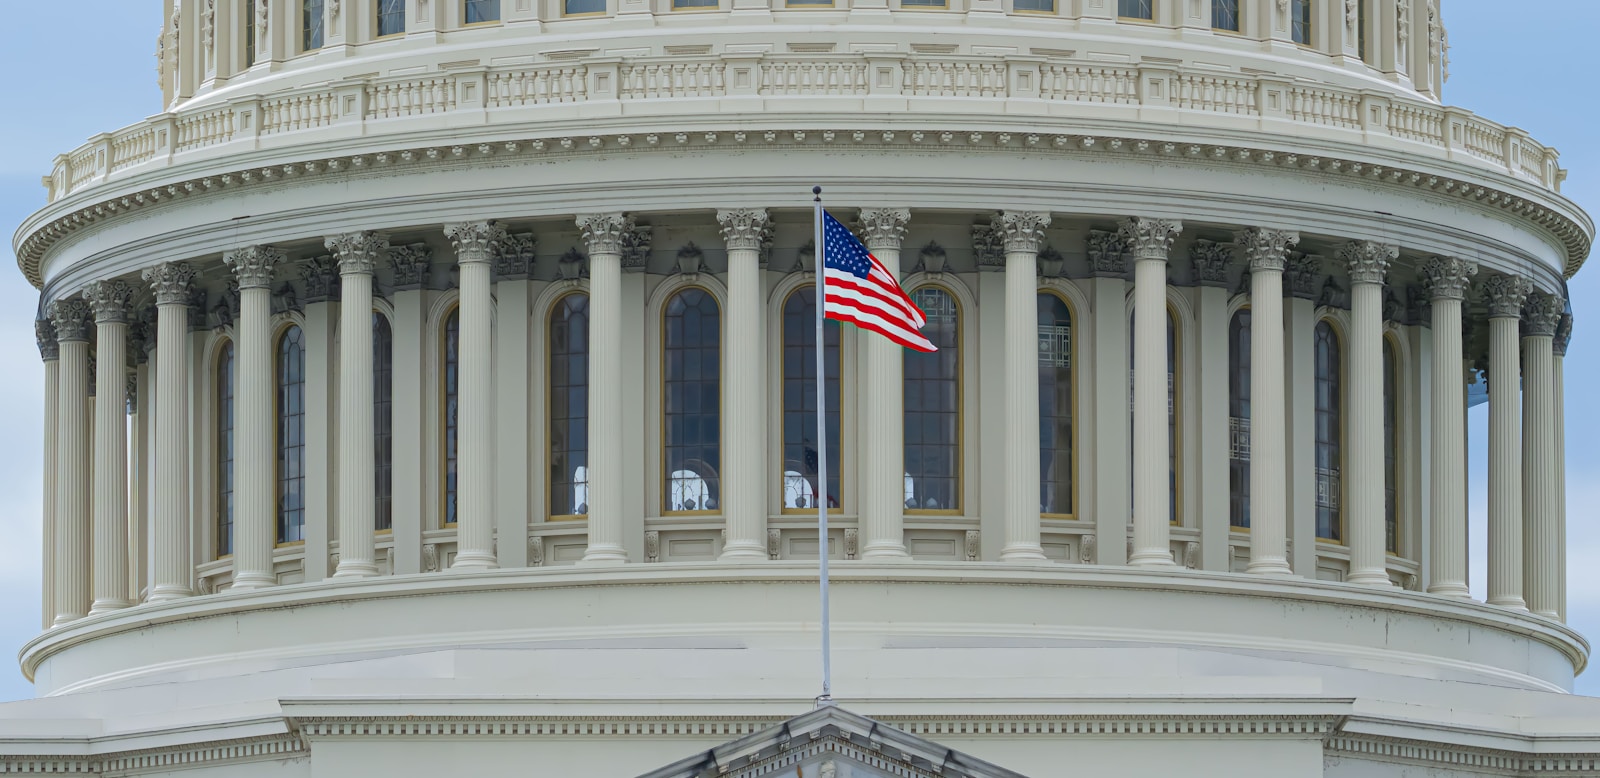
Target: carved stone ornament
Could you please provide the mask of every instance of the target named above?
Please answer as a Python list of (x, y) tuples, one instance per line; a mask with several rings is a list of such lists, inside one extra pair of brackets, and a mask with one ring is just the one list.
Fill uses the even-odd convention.
[(1395, 293), (1392, 288), (1383, 295), (1381, 309), (1383, 321), (1404, 325), (1406, 308), (1404, 304)]
[(1427, 290), (1434, 301), (1445, 300), (1464, 300), (1479, 269), (1477, 263), (1467, 260), (1451, 257), (1436, 257), (1429, 258), (1424, 264), (1421, 269)]
[(364, 231), (326, 237), (324, 243), (326, 248), (331, 251), (341, 275), (350, 274), (372, 275), (378, 262), (390, 246), (388, 237), (382, 233), (371, 231)]
[(1193, 570), (1199, 569), (1200, 543), (1197, 541), (1190, 541), (1185, 544), (1183, 562), (1183, 566), (1187, 569)]
[(305, 288), (305, 300), (308, 304), (326, 302), (338, 298), (340, 289), (339, 274), (336, 270), (337, 259), (332, 255), (322, 255), (309, 258), (300, 264), (300, 275)]
[(432, 258), (432, 250), (427, 244), (418, 243), (394, 248), (389, 251), (391, 265), (394, 272), (394, 286), (396, 290), (414, 290), (423, 288), (429, 278)]
[(967, 561), (978, 561), (980, 553), (981, 532), (974, 530), (968, 530), (965, 534), (965, 557)]
[(230, 280), (225, 290), (211, 310), (209, 318), (210, 326), (216, 330), (220, 330), (232, 326), (238, 315), (240, 304), (240, 297), (239, 288), (236, 280)]
[(1251, 272), (1262, 271), (1281, 271), (1285, 268), (1288, 250), (1300, 242), (1299, 232), (1256, 228), (1249, 228), (1235, 233), (1235, 242), (1242, 250)]
[(761, 251), (772, 228), (766, 208), (737, 208), (735, 209), (720, 209), (717, 213), (717, 219), (727, 251)]
[(703, 252), (694, 242), (689, 242), (679, 249), (676, 256), (677, 271), (685, 275), (696, 275), (704, 268), (704, 257)]
[(972, 243), (975, 259), (980, 270), (989, 271), (1004, 269), (1005, 260), (1004, 241), (1000, 231), (992, 223), (972, 226)]
[(1004, 211), (994, 217), (992, 224), (1001, 237), (1006, 254), (1022, 252), (1037, 253), (1044, 240), (1044, 230), (1050, 225), (1051, 219), (1049, 212), (1019, 211)]
[(83, 294), (91, 309), (96, 323), (127, 323), (131, 310), (132, 286), (126, 282), (118, 280), (92, 282), (85, 287)]
[(339, 20), (341, 9), (341, 0), (329, 0), (328, 8), (330, 20), (335, 21)]
[(1037, 255), (1038, 272), (1041, 277), (1050, 278), (1061, 277), (1065, 264), (1065, 259), (1061, 253), (1052, 246), (1047, 245), (1040, 250)]
[(859, 529), (854, 528), (844, 529), (844, 551), (845, 559), (850, 560), (856, 559), (859, 552)]
[(440, 568), (440, 562), (436, 544), (425, 544), (422, 549), (422, 566), (424, 572), (437, 572)]
[(1572, 334), (1573, 326), (1573, 315), (1569, 313), (1563, 313), (1557, 326), (1552, 345), (1554, 355), (1563, 357), (1566, 355)]
[(654, 563), (659, 562), (660, 556), (660, 535), (659, 531), (651, 530), (645, 532), (645, 563)]
[(1399, 251), (1397, 246), (1370, 241), (1351, 241), (1340, 248), (1339, 257), (1345, 264), (1349, 275), (1353, 284), (1383, 284), (1391, 263), (1398, 258)]
[(189, 305), (195, 272), (191, 266), (182, 262), (170, 262), (143, 269), (141, 279), (150, 286), (158, 306), (171, 305)]
[(781, 557), (782, 537), (782, 533), (780, 529), (772, 528), (767, 531), (767, 550), (770, 560), (779, 560)]
[(529, 538), (528, 545), (528, 552), (529, 566), (534, 567), (539, 567), (544, 565), (545, 560), (544, 541), (542, 537), (536, 536)]
[(125, 416), (135, 416), (139, 412), (138, 399), (138, 377), (136, 369), (127, 369), (124, 388), (125, 396)]
[(136, 309), (132, 316), (128, 331), (128, 364), (133, 365), (145, 364), (148, 360), (149, 352), (156, 346), (157, 326), (154, 307), (146, 305)]
[(1096, 230), (1091, 230), (1087, 237), (1087, 250), (1092, 274), (1099, 277), (1121, 277), (1127, 275), (1128, 267), (1126, 259), (1126, 243), (1121, 233)]
[(1484, 294), (1489, 307), (1490, 318), (1520, 318), (1524, 302), (1532, 289), (1531, 281), (1517, 276), (1497, 274), (1488, 277), (1483, 284)]
[(626, 271), (643, 271), (646, 267), (652, 247), (653, 235), (653, 227), (641, 225), (634, 225), (621, 236), (622, 245), (621, 266)]
[(1155, 260), (1166, 261), (1173, 243), (1184, 227), (1180, 220), (1139, 217), (1131, 217), (1122, 221), (1119, 227), (1119, 232), (1136, 260)]
[(1323, 283), (1320, 294), (1317, 300), (1318, 304), (1332, 308), (1343, 309), (1349, 309), (1349, 291), (1342, 286), (1334, 277), (1328, 277)]
[(1350, 30), (1355, 30), (1359, 16), (1358, 11), (1358, 0), (1344, 0), (1344, 12), (1346, 27)]
[(1190, 247), (1190, 255), (1194, 268), (1197, 281), (1202, 286), (1226, 288), (1228, 269), (1233, 254), (1232, 247), (1201, 238)]
[(276, 314), (301, 311), (303, 302), (292, 284), (286, 281), (274, 290), (271, 297), (272, 301), (271, 312)]
[(189, 300), (187, 328), (192, 332), (200, 331), (207, 328), (207, 304), (208, 296), (205, 290), (200, 288), (194, 288), (191, 292)]
[(1531, 292), (1524, 303), (1522, 318), (1522, 332), (1525, 337), (1554, 337), (1562, 316), (1564, 302), (1560, 297), (1542, 292)]
[(622, 255), (624, 246), (624, 235), (634, 227), (634, 220), (633, 216), (620, 213), (600, 213), (598, 214), (581, 214), (576, 217), (576, 223), (587, 246), (589, 255)]
[(256, 288), (270, 288), (274, 275), (275, 267), (285, 261), (286, 256), (283, 251), (271, 246), (257, 245), (245, 247), (224, 253), (223, 262), (233, 270), (241, 289)]
[(1317, 281), (1321, 273), (1322, 259), (1320, 255), (1289, 252), (1285, 269), (1285, 290), (1292, 297), (1316, 301), (1320, 290)]
[(587, 275), (587, 257), (580, 252), (576, 247), (572, 247), (558, 259), (557, 267), (558, 279), (565, 281), (576, 281)]
[(493, 220), (450, 224), (445, 227), (445, 233), (451, 241), (456, 253), (458, 265), (478, 262), (487, 263), (492, 261), (496, 246), (506, 238), (506, 230)]
[(1081, 537), (1080, 542), (1080, 561), (1086, 564), (1091, 564), (1096, 561), (1097, 551), (1096, 535), (1090, 534)]
[(911, 216), (909, 208), (864, 208), (859, 211), (856, 230), (869, 251), (877, 251), (881, 249), (898, 250), (904, 240), (907, 225)]
[(329, 557), (329, 570), (336, 571), (339, 565), (341, 557), (339, 552), (335, 551), (336, 552), (330, 552)]
[(936, 242), (931, 241), (919, 251), (916, 269), (933, 274), (943, 274), (949, 269), (947, 251)]
[(216, 7), (215, 0), (205, 0), (201, 21), (202, 25), (202, 40), (205, 51), (208, 56), (212, 53), (215, 43), (215, 29)]
[(497, 247), (493, 264), (493, 276), (499, 279), (522, 280), (532, 276), (537, 246), (537, 236), (532, 233), (507, 234), (506, 239)]
[(36, 341), (42, 360), (47, 361), (59, 359), (59, 344), (56, 337), (56, 330), (52, 321), (46, 318), (35, 320)]
[(1408, 323), (1414, 326), (1430, 327), (1432, 319), (1432, 301), (1425, 287), (1420, 284), (1411, 284), (1406, 286), (1406, 301), (1409, 319)]

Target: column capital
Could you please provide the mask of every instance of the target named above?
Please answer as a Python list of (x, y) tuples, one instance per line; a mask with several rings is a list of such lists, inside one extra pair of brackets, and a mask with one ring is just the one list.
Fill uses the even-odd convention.
[(50, 361), (59, 359), (59, 344), (56, 337), (56, 331), (54, 323), (48, 318), (35, 320), (36, 341), (43, 361)]
[(113, 323), (127, 323), (131, 308), (132, 286), (126, 282), (119, 280), (92, 282), (86, 286), (83, 293), (92, 311), (96, 324)]
[(1498, 274), (1487, 277), (1483, 285), (1484, 293), (1489, 306), (1490, 318), (1521, 318), (1523, 304), (1532, 289), (1531, 281), (1517, 276)]
[(425, 242), (392, 248), (388, 253), (394, 273), (394, 286), (397, 291), (421, 289), (427, 283), (432, 257), (432, 250)]
[(275, 266), (284, 262), (287, 254), (275, 247), (264, 245), (254, 245), (226, 252), (223, 258), (224, 263), (233, 269), (240, 289), (257, 288), (270, 288), (274, 273)]
[(1397, 246), (1371, 241), (1351, 241), (1340, 248), (1339, 257), (1345, 264), (1353, 284), (1382, 284), (1391, 263), (1398, 258), (1399, 250)]
[(68, 298), (51, 302), (49, 309), (49, 315), (55, 331), (58, 342), (88, 342), (91, 319), (89, 304), (81, 298)]
[(1190, 256), (1198, 283), (1202, 286), (1226, 288), (1228, 268), (1233, 258), (1233, 247), (1208, 240), (1199, 239), (1190, 247)]
[(857, 216), (856, 231), (870, 252), (882, 249), (896, 250), (900, 248), (906, 233), (906, 227), (911, 217), (909, 208), (862, 208)]
[(1281, 271), (1285, 268), (1288, 251), (1300, 241), (1299, 232), (1258, 228), (1248, 228), (1235, 233), (1235, 243), (1243, 249), (1251, 271)]
[(1554, 356), (1565, 357), (1570, 341), (1573, 327), (1573, 315), (1569, 313), (1563, 313), (1560, 317), (1554, 336), (1553, 347)]
[(992, 224), (997, 233), (1001, 236), (1006, 253), (1024, 252), (1037, 254), (1044, 242), (1044, 229), (1050, 225), (1051, 217), (1048, 212), (1038, 211), (1008, 211), (997, 213), (992, 220)]
[(141, 274), (142, 280), (151, 286), (158, 306), (179, 305), (187, 307), (190, 303), (193, 280), (196, 274), (191, 266), (182, 262), (170, 262), (144, 269)]
[(1136, 260), (1157, 260), (1166, 261), (1172, 245), (1183, 228), (1182, 222), (1178, 220), (1143, 217), (1134, 216), (1124, 219), (1119, 226), (1119, 233), (1123, 238), (1128, 249), (1132, 251)]
[(619, 213), (598, 213), (577, 215), (576, 221), (587, 247), (589, 254), (623, 255), (628, 233), (634, 228), (634, 216)]
[(1103, 277), (1120, 277), (1127, 273), (1127, 264), (1124, 256), (1127, 250), (1126, 240), (1120, 232), (1110, 232), (1099, 230), (1091, 230), (1087, 237), (1087, 250), (1093, 275)]
[(1523, 333), (1524, 337), (1536, 337), (1540, 336), (1551, 337), (1555, 335), (1563, 313), (1564, 301), (1556, 295), (1535, 291), (1530, 293), (1524, 302), (1522, 314)]
[(325, 237), (324, 246), (333, 253), (340, 275), (356, 274), (365, 275), (372, 275), (378, 261), (389, 248), (389, 238), (382, 233), (373, 231), (363, 231)]
[(1432, 301), (1455, 300), (1464, 300), (1469, 290), (1473, 278), (1479, 271), (1477, 263), (1459, 258), (1435, 256), (1427, 260), (1421, 269)]
[(444, 229), (446, 236), (450, 239), (457, 255), (457, 264), (488, 263), (492, 261), (496, 246), (506, 238), (506, 230), (493, 220), (447, 224)]
[(1289, 252), (1286, 263), (1286, 287), (1291, 297), (1315, 301), (1322, 289), (1317, 282), (1322, 270), (1323, 259), (1321, 255), (1296, 252)]
[(763, 208), (737, 208), (733, 209), (719, 209), (716, 216), (727, 250), (761, 250), (770, 238), (771, 226), (767, 210)]

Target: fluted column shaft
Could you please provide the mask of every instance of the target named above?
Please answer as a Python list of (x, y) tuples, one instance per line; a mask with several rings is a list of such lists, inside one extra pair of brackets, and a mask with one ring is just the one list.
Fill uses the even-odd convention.
[(236, 324), (235, 450), (234, 463), (235, 482), (234, 589), (254, 589), (277, 584), (273, 563), (273, 550), (276, 542), (274, 482), (275, 460), (273, 425), (275, 411), (270, 311), (271, 283), (275, 266), (284, 260), (283, 253), (271, 247), (254, 246), (227, 253), (223, 260), (235, 269), (240, 291), (239, 314)]
[[(870, 336), (861, 338), (859, 363), (862, 380), (860, 407), (862, 452), (861, 521), (864, 528), (861, 558), (878, 560), (897, 560), (910, 558), (904, 542), (904, 456), (903, 349), (882, 337)], [(910, 216), (909, 208), (878, 208), (861, 210), (859, 228), (865, 245), (893, 277), (900, 278), (900, 248)]]
[(1005, 534), (1000, 561), (1025, 563), (1046, 561), (1040, 541), (1041, 489), (1039, 405), (1038, 253), (1043, 240), (1043, 231), (1051, 222), (1047, 212), (1007, 211), (995, 218), (993, 226), (1004, 242), (1006, 256), (1005, 281), (1004, 421), (1005, 425)]
[(1567, 519), (1565, 461), (1564, 408), (1564, 358), (1572, 335), (1573, 316), (1564, 312), (1560, 320), (1553, 343), (1552, 378), (1554, 429), (1554, 467), (1556, 483), (1556, 530), (1558, 551), (1556, 576), (1559, 619), (1565, 622), (1568, 616), (1567, 603)]
[(1268, 575), (1293, 575), (1287, 557), (1287, 446), (1284, 430), (1288, 429), (1284, 361), (1283, 272), (1289, 248), (1299, 242), (1299, 234), (1272, 230), (1250, 229), (1237, 234), (1236, 242), (1246, 252), (1251, 274), (1251, 290), (1250, 439), (1250, 510), (1251, 558), (1247, 572)]
[(1521, 610), (1527, 609), (1523, 594), (1522, 475), (1518, 325), (1522, 303), (1529, 291), (1528, 281), (1510, 276), (1494, 276), (1484, 284), (1490, 303), (1489, 435), (1488, 604)]
[[(718, 219), (728, 252), (727, 354), (725, 364), (727, 391), (723, 396), (728, 415), (724, 433), (725, 445), (722, 511), (725, 517), (727, 533), (721, 560), (767, 560), (765, 486), (768, 479), (763, 468), (766, 430), (765, 341), (763, 334), (760, 253), (769, 223), (765, 209), (730, 209), (718, 211)], [(826, 500), (826, 475), (820, 476), (818, 499)]]
[(628, 554), (623, 542), (622, 472), (625, 441), (622, 424), (623, 337), (622, 328), (622, 260), (624, 242), (633, 226), (632, 218), (619, 214), (585, 214), (577, 220), (587, 244), (590, 270), (589, 375), (588, 545), (582, 561), (587, 564), (619, 564), (628, 562)]
[(1431, 331), (1433, 339), (1431, 383), (1430, 570), (1429, 593), (1466, 599), (1470, 594), (1467, 582), (1468, 541), (1465, 493), (1466, 461), (1464, 376), (1461, 310), (1470, 283), (1477, 270), (1476, 264), (1453, 258), (1433, 258), (1423, 268), (1432, 300)]
[(458, 413), (458, 513), (457, 552), (452, 569), (483, 569), (499, 567), (495, 552), (492, 480), (493, 421), (491, 415), (493, 397), (491, 264), (495, 247), (504, 240), (504, 230), (491, 222), (475, 222), (448, 226), (447, 233), (455, 245), (459, 270), (460, 379)]
[(90, 551), (88, 394), (89, 390), (89, 308), (81, 299), (60, 300), (52, 305), (51, 314), (59, 343), (58, 428), (56, 455), (54, 508), (56, 523), (56, 545), (54, 551), (54, 626), (60, 626), (85, 616), (89, 610)]
[(1350, 377), (1348, 387), (1349, 419), (1347, 429), (1350, 450), (1345, 462), (1350, 485), (1346, 491), (1350, 533), (1350, 570), (1348, 582), (1381, 587), (1393, 586), (1387, 572), (1385, 533), (1383, 427), (1382, 289), (1388, 266), (1399, 255), (1396, 247), (1364, 241), (1346, 245), (1342, 251), (1352, 282), (1352, 302), (1349, 353)]
[(127, 320), (132, 289), (127, 283), (119, 281), (92, 282), (84, 292), (94, 313), (97, 330), (96, 368), (99, 379), (96, 393), (94, 430), (92, 520), (92, 615), (131, 606), (128, 582), (128, 496), (126, 400)]
[(189, 360), (188, 331), (189, 295), (194, 271), (183, 263), (170, 263), (145, 270), (143, 279), (152, 286), (157, 301), (157, 319), (155, 445), (153, 469), (154, 511), (151, 524), (153, 564), (149, 601), (158, 602), (191, 596), (187, 548), (189, 517), (188, 471), (189, 465)]
[(1168, 379), (1166, 285), (1168, 251), (1183, 225), (1176, 221), (1136, 218), (1125, 221), (1121, 230), (1135, 256), (1134, 365), (1133, 509), (1134, 517), (1133, 551), (1128, 564), (1139, 566), (1174, 566), (1170, 547), (1171, 496), (1169, 492), (1171, 454), (1168, 429), (1170, 415)]
[(51, 627), (56, 616), (55, 597), (56, 542), (57, 538), (56, 483), (60, 396), (60, 373), (59, 350), (54, 327), (48, 320), (38, 320), (36, 324), (36, 335), (43, 362), (44, 378), (43, 436), (42, 447), (42, 512), (41, 627), (46, 630)]
[(333, 577), (343, 578), (372, 576), (378, 574), (374, 550), (376, 503), (373, 384), (373, 344), (372, 281), (375, 264), (388, 248), (387, 239), (375, 233), (366, 232), (329, 237), (324, 242), (337, 259), (340, 276), (340, 336), (338, 450), (339, 563)]
[(1523, 445), (1524, 591), (1527, 607), (1536, 614), (1553, 619), (1559, 618), (1558, 555), (1553, 356), (1553, 338), (1561, 312), (1561, 301), (1551, 295), (1535, 292), (1525, 304), (1522, 345), (1524, 406)]

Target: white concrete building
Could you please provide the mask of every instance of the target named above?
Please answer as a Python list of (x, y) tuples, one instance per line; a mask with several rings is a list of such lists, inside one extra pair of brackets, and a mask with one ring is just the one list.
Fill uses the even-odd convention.
[[(1564, 283), (1589, 255), (1594, 223), (1562, 194), (1558, 154), (1518, 130), (1442, 103), (1448, 44), (1437, 0), (168, 0), (159, 53), (165, 112), (60, 155), (46, 180), (50, 200), (16, 234), (20, 271), (41, 290), (38, 336), (45, 367), (45, 582), (40, 634), (19, 657), (41, 698), (0, 707), (0, 772), (281, 776), (524, 774), (557, 776), (1588, 775), (1600, 773), (1600, 701), (1570, 694), (1590, 645), (1565, 625), (1562, 359), (1571, 330)], [(926, 311), (938, 355), (905, 354), (882, 339), (829, 325), (829, 468), (817, 473), (810, 188), (815, 184)], [(1490, 420), (1489, 601), (1468, 598), (1465, 418), (1469, 388), (1487, 384)], [(817, 687), (816, 556), (824, 546), (834, 563), (836, 709), (809, 714)], [(821, 544), (814, 510), (825, 499), (833, 532)]]

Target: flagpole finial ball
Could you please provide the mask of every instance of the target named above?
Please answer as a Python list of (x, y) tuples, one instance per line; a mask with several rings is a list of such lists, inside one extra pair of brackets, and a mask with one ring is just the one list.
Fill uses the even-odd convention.
[(814, 195), (820, 196), (822, 189), (820, 186), (814, 186), (812, 191)]

